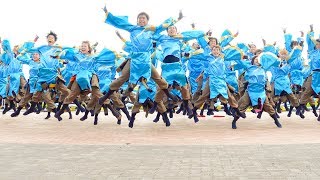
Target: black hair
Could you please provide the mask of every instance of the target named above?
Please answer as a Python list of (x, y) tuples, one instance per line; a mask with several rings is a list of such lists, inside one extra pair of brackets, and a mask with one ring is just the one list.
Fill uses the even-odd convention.
[(209, 40), (208, 45), (211, 40), (215, 40), (216, 41), (216, 45), (219, 45), (218, 39), (214, 37), (210, 37), (208, 38)]
[(292, 41), (290, 45), (290, 46), (292, 50), (294, 45), (298, 45), (298, 41)]
[(48, 38), (51, 34), (54, 38), (56, 42), (57, 40), (57, 34), (52, 31), (50, 31), (47, 35), (46, 37)]
[(251, 62), (252, 66), (254, 64), (254, 60), (259, 56), (256, 55), (252, 57)]
[(145, 12), (140, 12), (137, 17), (138, 20), (139, 16), (143, 16), (142, 15), (146, 16), (147, 20), (149, 20), (149, 15)]

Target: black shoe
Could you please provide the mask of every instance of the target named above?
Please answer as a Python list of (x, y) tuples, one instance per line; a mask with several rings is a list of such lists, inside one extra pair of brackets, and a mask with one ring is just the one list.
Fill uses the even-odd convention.
[(160, 117), (161, 114), (158, 112), (155, 119), (152, 121), (156, 123), (159, 121)]
[(310, 106), (312, 107), (312, 111), (315, 116), (318, 117), (317, 109), (316, 109), (315, 105)]
[(98, 123), (98, 114), (95, 114), (94, 121), (94, 125), (97, 125)]
[(129, 128), (133, 128), (134, 123), (135, 119), (136, 113), (132, 113), (129, 124), (128, 123)]
[(278, 120), (277, 116), (275, 115), (277, 114), (274, 114), (271, 116), (274, 120), (274, 122), (278, 128), (282, 128), (282, 126)]
[(90, 113), (92, 117), (95, 115), (94, 112), (94, 110), (90, 110)]
[(35, 107), (37, 103), (35, 102), (31, 102), (31, 105), (29, 109), (23, 113), (23, 115), (27, 115), (34, 112), (35, 111)]
[[(72, 119), (73, 118), (72, 115), (71, 111), (68, 111), (69, 115), (69, 119)], [(70, 109), (69, 108), (69, 110), (70, 110)]]
[(183, 115), (187, 115), (187, 110), (185, 108), (183, 111)]
[[(287, 117), (291, 117), (292, 112), (293, 108), (293, 106), (290, 106), (289, 113), (288, 111)], [(298, 106), (297, 109), (299, 108)]]
[(63, 104), (62, 108), (58, 111), (55, 113), (54, 117), (58, 119), (58, 121), (61, 121), (62, 120), (61, 116), (64, 112), (65, 110), (69, 108), (68, 105), (69, 104)]
[(4, 110), (3, 110), (2, 114), (5, 114), (10, 110), (8, 104), (5, 104)]
[(260, 111), (257, 116), (258, 119), (261, 119), (263, 111)]
[(13, 113), (12, 112), (11, 117), (17, 117), (20, 113), (20, 112), (22, 109), (23, 108), (19, 106), (17, 110)]
[(40, 114), (40, 113), (42, 109), (42, 105), (39, 103), (37, 103), (37, 110), (36, 114)]
[(74, 114), (79, 115), (80, 111), (81, 110), (77, 108), (76, 113)]
[(232, 129), (237, 129), (236, 121), (237, 123), (237, 121), (240, 117), (239, 116), (235, 116), (232, 122)]
[(282, 111), (280, 105), (282, 103), (278, 102), (276, 105), (276, 109), (277, 113), (281, 113)]
[(107, 116), (108, 116), (108, 107), (105, 105), (102, 106), (104, 110), (104, 115)]
[(209, 116), (214, 115), (214, 110), (212, 109), (208, 109), (207, 114)]
[(121, 109), (125, 114), (128, 120), (129, 121), (131, 117), (126, 107), (122, 108)]
[(163, 114), (162, 112), (162, 116), (164, 123), (165, 121), (165, 123), (168, 128), (171, 124), (166, 112), (164, 112)]
[(173, 110), (172, 109), (168, 109), (169, 113), (169, 118), (173, 118)]
[(86, 110), (84, 116), (79, 119), (82, 121), (84, 121), (88, 118), (89, 110)]
[[(47, 113), (47, 116), (45, 117), (45, 119), (49, 119), (51, 117), (51, 113), (49, 112)], [(61, 117), (57, 119), (60, 121), (63, 119)], [(59, 119), (60, 119), (60, 120)]]
[(194, 117), (195, 116), (197, 116), (197, 111), (196, 113), (197, 109), (195, 106), (192, 111), (194, 112), (190, 115), (188, 115), (189, 120), (190, 119)]

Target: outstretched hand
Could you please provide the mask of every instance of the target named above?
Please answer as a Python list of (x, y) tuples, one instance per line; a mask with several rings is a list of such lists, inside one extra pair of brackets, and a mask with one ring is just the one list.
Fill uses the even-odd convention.
[(313, 24), (311, 24), (310, 27), (310, 31), (313, 32)]
[(93, 47), (94, 47), (98, 46), (98, 42), (97, 41), (94, 45), (93, 43)]
[(115, 32), (117, 36), (121, 39), (122, 39), (122, 37), (118, 30), (115, 31)]
[(195, 29), (195, 24), (194, 21), (191, 25), (192, 29)]
[(40, 38), (39, 37), (37, 34), (35, 38), (34, 37), (34, 42), (38, 42), (36, 41)]
[(266, 44), (266, 40), (262, 38), (263, 45), (265, 46)]
[(302, 31), (300, 31), (301, 35), (301, 37), (304, 37), (304, 32)]
[(180, 20), (184, 17), (181, 9), (179, 12), (179, 15), (178, 20)]
[(237, 37), (239, 35), (239, 31), (237, 31), (235, 35), (234, 33), (234, 37)]
[(282, 28), (284, 34), (286, 34), (286, 28)]
[(211, 36), (212, 36), (212, 30), (210, 28), (206, 33), (206, 35)]
[(106, 5), (101, 9), (106, 13), (107, 13), (107, 10)]

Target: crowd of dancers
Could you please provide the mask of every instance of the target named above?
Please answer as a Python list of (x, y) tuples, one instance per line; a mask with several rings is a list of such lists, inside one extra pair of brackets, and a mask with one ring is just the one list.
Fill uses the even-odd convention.
[[(239, 34), (225, 30), (219, 39), (212, 36), (212, 31), (205, 32), (198, 29), (192, 24), (189, 31), (179, 33), (175, 23), (184, 18), (180, 11), (178, 18), (168, 18), (159, 26), (148, 25), (149, 15), (144, 12), (138, 14), (136, 24), (131, 24), (125, 16), (116, 16), (104, 6), (103, 10), (106, 14), (105, 23), (130, 33), (130, 40), (125, 39), (117, 30), (116, 34), (123, 43), (123, 50), (127, 53), (119, 53), (106, 48), (99, 52), (95, 51), (98, 43), (92, 44), (88, 41), (83, 41), (79, 47), (66, 47), (57, 45), (58, 36), (52, 30), (47, 36), (47, 45), (35, 46), (38, 36), (31, 42), (26, 42), (22, 45), (11, 48), (9, 40), (0, 40), (2, 49), (0, 59), (0, 97), (5, 103), (2, 114), (6, 114), (12, 109), (11, 117), (18, 117), (22, 109), (26, 109), (22, 115), (39, 114), (45, 106), (47, 110), (46, 120), (53, 117), (61, 121), (63, 112), (68, 112), (71, 120), (72, 115), (69, 105), (76, 104), (76, 114), (83, 113), (81, 121), (87, 120), (89, 115), (94, 116), (94, 125), (98, 125), (99, 115), (102, 109), (107, 116), (110, 112), (115, 116), (119, 125), (124, 117), (128, 119), (130, 129), (134, 126), (136, 115), (142, 107), (146, 115), (156, 113), (154, 122), (158, 122), (161, 118), (166, 126), (170, 126), (170, 119), (174, 118), (174, 114), (182, 114), (196, 123), (204, 116), (204, 109), (209, 117), (217, 111), (216, 102), (220, 103), (226, 115), (233, 117), (232, 128), (236, 130), (238, 119), (246, 118), (247, 108), (252, 107), (251, 113), (257, 113), (257, 118), (261, 118), (263, 112), (267, 112), (272, 118), (276, 126), (281, 128), (280, 117), (282, 102), (288, 112), (287, 116), (291, 117), (294, 108), (297, 118), (305, 118), (305, 112), (310, 111), (307, 107), (308, 103), (314, 116), (320, 121), (317, 111), (316, 99), (320, 96), (320, 39), (315, 38), (313, 27), (310, 24), (310, 30), (306, 35), (301, 31), (301, 37), (294, 39), (292, 35), (283, 30), (285, 42), (284, 48), (278, 48), (275, 44), (268, 44), (263, 40), (264, 47), (259, 50), (255, 44), (249, 43), (231, 43)], [(22, 68), (24, 63), (29, 66), (29, 79), (25, 78)], [(302, 53), (303, 48), (307, 48), (307, 57), (303, 58)], [(133, 103), (130, 115), (126, 103)], [(268, 80), (267, 72), (271, 72), (271, 79)], [(158, 73), (157, 67), (161, 67), (161, 74)]]

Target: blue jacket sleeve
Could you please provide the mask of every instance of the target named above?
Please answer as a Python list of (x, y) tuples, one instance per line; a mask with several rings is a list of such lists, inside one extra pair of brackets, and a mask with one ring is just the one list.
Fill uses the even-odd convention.
[(134, 26), (135, 28), (135, 26), (128, 22), (128, 17), (126, 16), (114, 16), (112, 13), (108, 12), (107, 11), (106, 16), (105, 23), (109, 24), (117, 28), (125, 30), (130, 32), (131, 31)]

